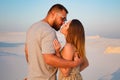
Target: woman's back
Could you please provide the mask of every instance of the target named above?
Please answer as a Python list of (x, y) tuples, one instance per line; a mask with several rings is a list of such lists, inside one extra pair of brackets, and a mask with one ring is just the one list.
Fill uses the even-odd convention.
[[(82, 80), (82, 78), (80, 72), (80, 66), (76, 66), (78, 67), (71, 68), (68, 76), (66, 78), (63, 73), (59, 70), (59, 73), (58, 80)], [(65, 59), (69, 59), (70, 60), (71, 59), (72, 61), (75, 54), (76, 50), (76, 49), (72, 44), (68, 43), (67, 42), (61, 52), (62, 57)], [(67, 54), (66, 52), (67, 50)], [(69, 51), (69, 52), (68, 53), (68, 51)]]
[(71, 72), (70, 72), (69, 76), (65, 77), (62, 73), (63, 72), (59, 71), (58, 80), (82, 80), (82, 77), (79, 71), (79, 67), (80, 69), (79, 65), (78, 67), (72, 68)]

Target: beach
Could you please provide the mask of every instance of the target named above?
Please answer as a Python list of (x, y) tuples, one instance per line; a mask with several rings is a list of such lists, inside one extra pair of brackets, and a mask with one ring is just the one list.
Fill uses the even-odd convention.
[[(83, 77), (83, 80), (120, 80), (120, 76), (119, 78), (120, 72), (120, 62), (119, 64), (120, 58), (120, 39), (113, 39), (102, 37), (98, 35), (94, 36), (86, 36), (86, 55), (88, 59), (89, 63), (89, 66), (83, 71), (81, 73)], [(26, 36), (26, 33), (24, 32), (12, 32), (2, 33), (1, 31), (0, 36), (0, 79), (3, 80), (23, 80), (27, 75), (27, 63), (25, 58), (24, 47), (25, 40)], [(64, 36), (59, 33), (58, 31), (57, 35), (59, 40), (62, 45), (62, 47), (65, 43)]]

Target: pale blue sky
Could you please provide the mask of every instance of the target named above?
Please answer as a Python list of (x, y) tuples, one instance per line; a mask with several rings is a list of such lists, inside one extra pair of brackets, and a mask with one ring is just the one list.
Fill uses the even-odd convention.
[(42, 19), (46, 16), (47, 12), (52, 5), (58, 3), (62, 4), (67, 8), (69, 12), (68, 17), (67, 15), (68, 20), (75, 18), (79, 19), (83, 24), (85, 29), (86, 35), (99, 35), (104, 37), (115, 38), (120, 38), (120, 34), (119, 36), (120, 30), (120, 0), (0, 0), (0, 32), (23, 31), (27, 31), (27, 30), (33, 23)]

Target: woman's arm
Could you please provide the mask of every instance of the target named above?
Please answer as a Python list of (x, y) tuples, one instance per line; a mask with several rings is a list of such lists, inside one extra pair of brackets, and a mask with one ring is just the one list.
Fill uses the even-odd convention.
[(80, 66), (80, 72), (84, 70), (85, 68), (89, 66), (89, 63), (86, 56), (83, 58), (83, 62)]

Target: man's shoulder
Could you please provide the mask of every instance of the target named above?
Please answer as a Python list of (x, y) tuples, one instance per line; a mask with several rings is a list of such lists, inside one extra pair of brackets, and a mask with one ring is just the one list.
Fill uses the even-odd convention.
[(47, 35), (52, 34), (56, 34), (55, 30), (47, 23), (42, 21), (37, 21), (39, 22), (34, 23), (29, 29), (28, 31), (32, 31), (30, 30), (40, 33)]
[(39, 22), (35, 22), (35, 23), (31, 25), (33, 26), (37, 26), (41, 27), (46, 26), (50, 26), (45, 24), (47, 23), (45, 23), (41, 21), (37, 21)]

